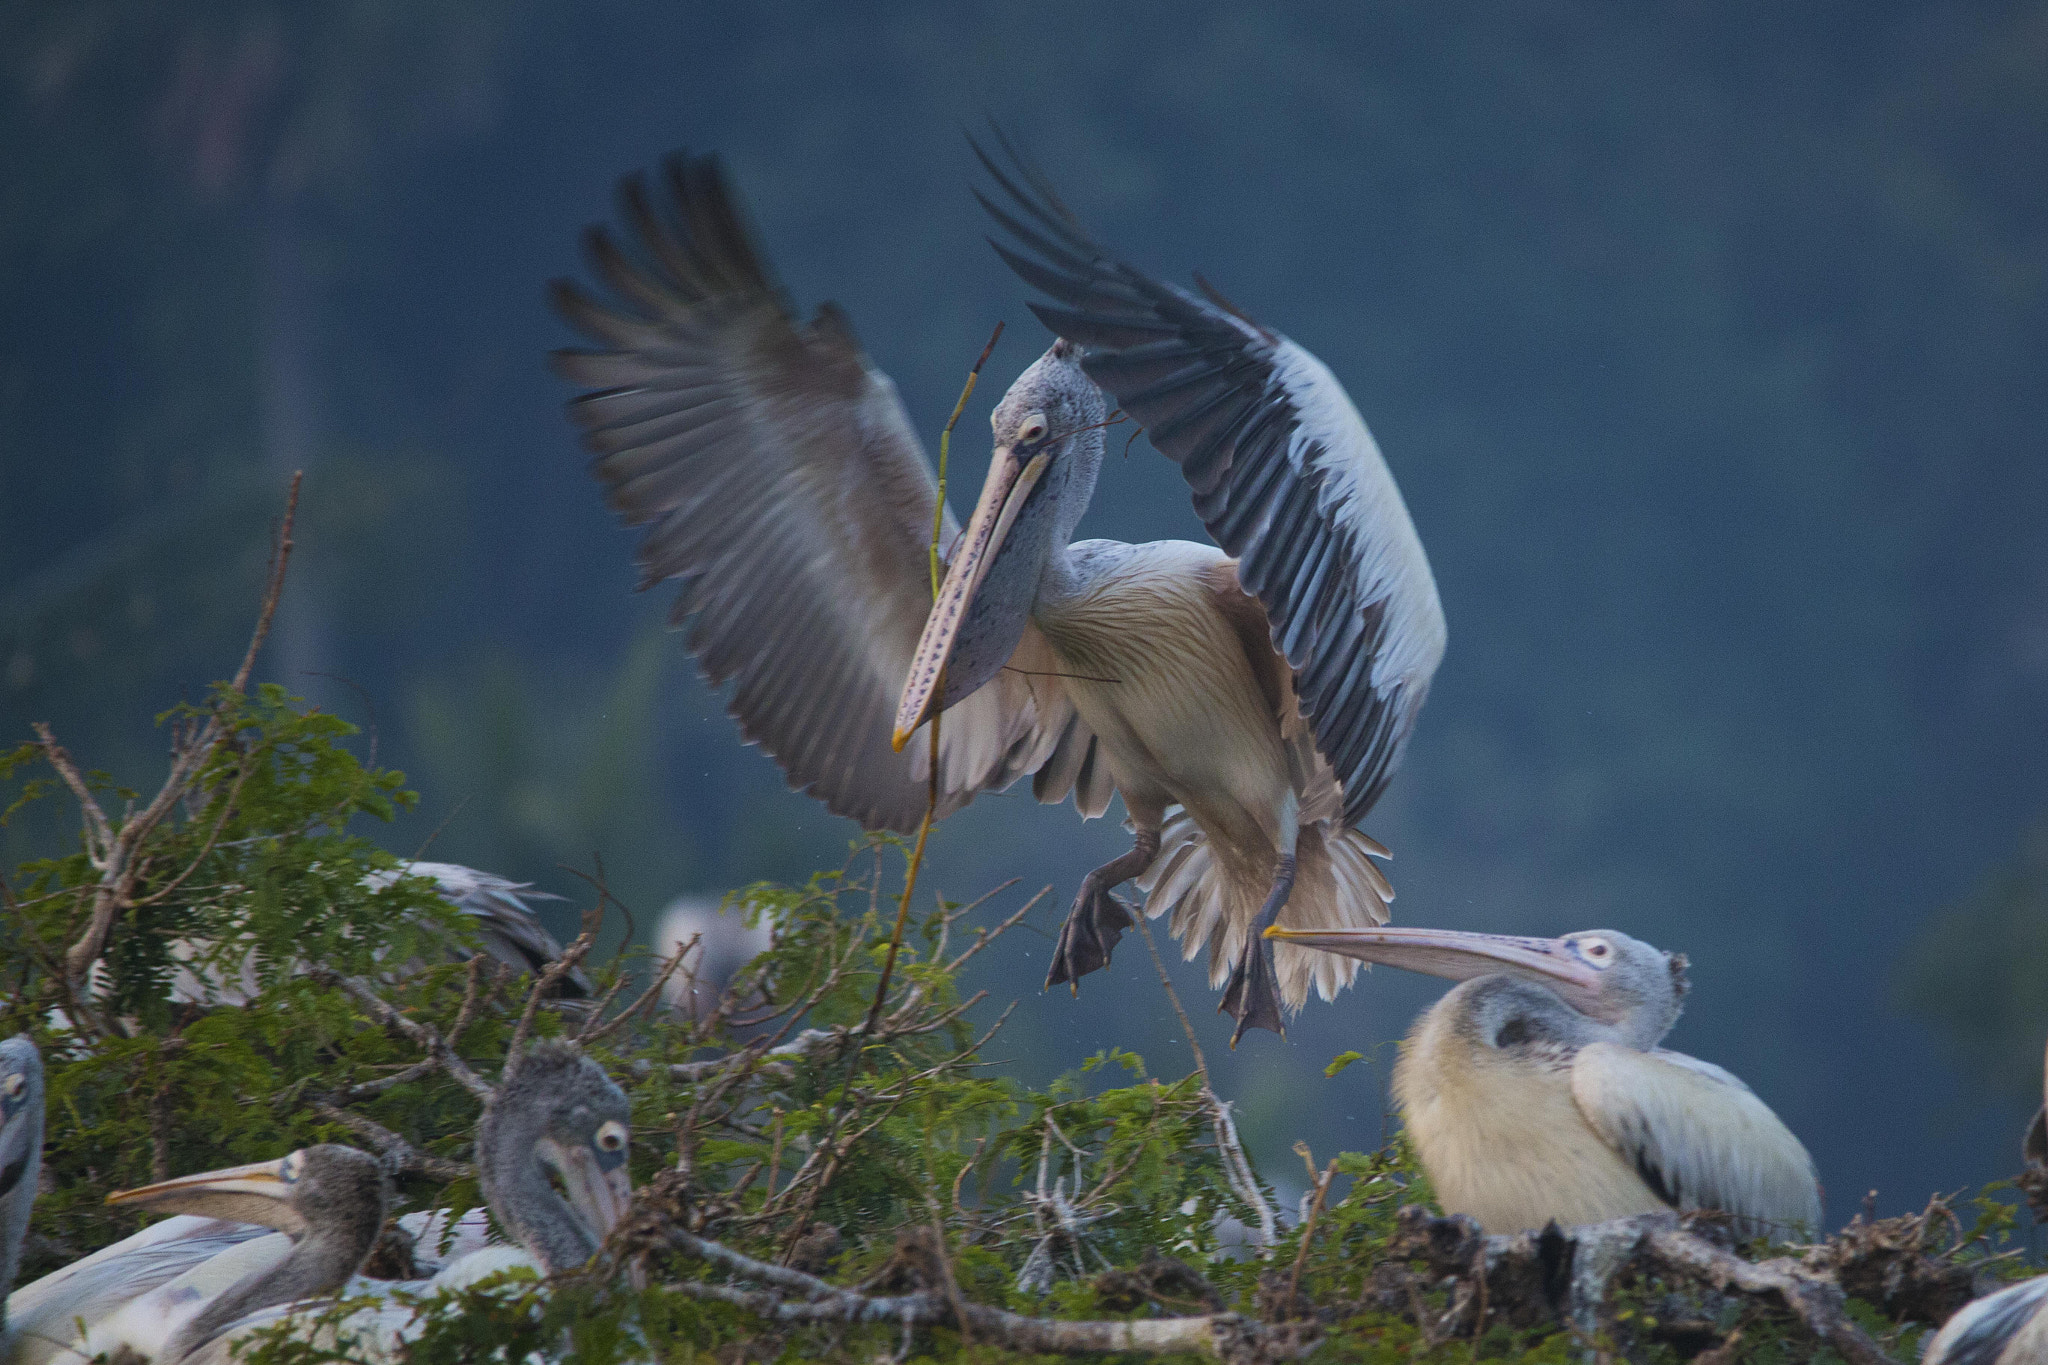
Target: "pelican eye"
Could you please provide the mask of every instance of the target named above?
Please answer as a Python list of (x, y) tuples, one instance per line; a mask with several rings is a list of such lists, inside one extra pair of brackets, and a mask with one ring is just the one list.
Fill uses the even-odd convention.
[(600, 1126), (595, 1135), (595, 1145), (602, 1151), (610, 1153), (624, 1150), (628, 1141), (628, 1133), (625, 1125), (616, 1120), (611, 1120)]
[(1594, 966), (1603, 968), (1611, 964), (1613, 957), (1613, 947), (1606, 940), (1595, 938), (1580, 940), (1579, 948), (1580, 954)]
[(25, 1093), (27, 1086), (27, 1077), (21, 1073), (14, 1073), (6, 1078), (4, 1082), (0, 1082), (0, 1095), (9, 1100), (19, 1100)]
[(1044, 439), (1048, 430), (1047, 421), (1043, 413), (1033, 413), (1028, 415), (1018, 429), (1015, 444), (1034, 444)]
[(303, 1151), (295, 1151), (282, 1160), (279, 1165), (279, 1178), (286, 1183), (296, 1183), (302, 1175), (305, 1160)]

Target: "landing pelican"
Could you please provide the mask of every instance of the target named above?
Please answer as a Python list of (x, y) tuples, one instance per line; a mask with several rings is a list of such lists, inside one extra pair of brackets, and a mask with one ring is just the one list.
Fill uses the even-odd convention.
[(1739, 1079), (1718, 1066), (1657, 1046), (1681, 1014), (1687, 960), (1613, 930), (1589, 930), (1545, 940), (1408, 927), (1306, 932), (1277, 927), (1268, 932), (1283, 941), (1459, 981), (1411, 1030), (1395, 1069), (1393, 1090), (1418, 1153), (1446, 1212), (1471, 1215), (1490, 1233), (1587, 1223), (1664, 1210), (1719, 1209), (1734, 1216), (1744, 1236), (1819, 1230), (1820, 1191), (1812, 1161), (1801, 1143)]
[[(1103, 967), (1130, 921), (1110, 890), (1137, 877), (1190, 956), (1203, 948), (1236, 1026), (1274, 1028), (1316, 988), (1328, 1000), (1356, 975), (1353, 964), (1283, 947), (1276, 965), (1256, 933), (1270, 922), (1308, 928), (1381, 924), (1393, 891), (1370, 859), (1387, 851), (1356, 829), (1396, 767), (1444, 647), (1444, 620), (1426, 556), (1389, 470), (1342, 386), (1309, 352), (1227, 310), (1109, 261), (1044, 195), (1019, 197), (1039, 226), (1014, 230), (1053, 265), (1018, 269), (1081, 311), (1039, 310), (1064, 337), (1020, 375), (993, 412), (993, 461), (965, 533), (938, 503), (932, 472), (892, 384), (864, 355), (844, 314), (829, 303), (805, 326), (771, 277), (715, 158), (673, 158), (664, 170), (665, 214), (636, 176), (620, 187), (641, 260), (596, 228), (585, 244), (616, 305), (557, 281), (557, 308), (600, 349), (557, 353), (557, 371), (588, 390), (570, 404), (614, 511), (648, 531), (638, 551), (643, 587), (672, 577), (682, 585), (672, 616), (711, 684), (736, 683), (729, 705), (745, 736), (774, 755), (793, 784), (872, 829), (914, 830), (927, 806), (928, 721), (942, 709), (937, 814), (1030, 773), (1039, 801), (1073, 800), (1085, 818), (1122, 796), (1134, 847), (1084, 878), (1055, 951), (1048, 987)], [(1096, 483), (1109, 416), (1106, 386), (1188, 476), (1198, 510), (1222, 545), (1071, 540)], [(934, 601), (926, 554), (936, 524), (948, 569)]]

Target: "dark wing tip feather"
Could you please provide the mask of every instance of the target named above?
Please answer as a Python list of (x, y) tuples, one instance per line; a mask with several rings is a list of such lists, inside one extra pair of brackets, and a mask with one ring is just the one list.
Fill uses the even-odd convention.
[(1265, 606), (1273, 640), (1286, 639), (1301, 708), (1343, 789), (1345, 824), (1361, 821), (1387, 783), (1427, 689), (1427, 674), (1374, 687), (1371, 666), (1387, 646), (1383, 620), (1389, 600), (1357, 576), (1375, 548), (1358, 542), (1353, 527), (1325, 509), (1313, 451), (1293, 451), (1304, 413), (1277, 365), (1284, 338), (1258, 322), (1198, 274), (1199, 293), (1152, 277), (1111, 255), (1088, 234), (1035, 165), (998, 126), (992, 131), (1003, 160), (970, 137), (975, 155), (1019, 213), (1010, 213), (977, 190), (976, 197), (1010, 240), (991, 244), (1018, 276), (1055, 301), (1027, 305), (1053, 333), (1090, 348), (1083, 367), (1145, 429), (1154, 447), (1181, 465), (1203, 520), (1221, 548), (1239, 559), (1239, 577)]
[(1002, 128), (991, 120), (992, 131), (1012, 165), (1015, 177), (1021, 177), (1035, 194), (1027, 191), (970, 134), (967, 141), (981, 164), (1018, 206), (1064, 243), (1070, 254), (1107, 261), (1109, 253), (1090, 235), (1052, 187), (1050, 180), (1016, 145)]

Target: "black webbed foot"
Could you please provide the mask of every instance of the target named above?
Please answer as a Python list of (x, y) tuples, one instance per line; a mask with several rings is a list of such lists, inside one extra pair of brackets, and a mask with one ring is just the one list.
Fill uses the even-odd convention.
[(1134, 924), (1127, 909), (1107, 889), (1099, 886), (1091, 873), (1062, 927), (1045, 983), (1047, 989), (1065, 981), (1078, 993), (1077, 979), (1109, 964), (1114, 947)]
[(1247, 1029), (1262, 1028), (1286, 1037), (1280, 1009), (1276, 975), (1269, 945), (1261, 938), (1256, 938), (1247, 948), (1227, 980), (1220, 1009), (1237, 1020), (1229, 1045), (1234, 1049)]
[(1273, 925), (1290, 896), (1296, 873), (1296, 859), (1292, 852), (1279, 856), (1268, 897), (1251, 926), (1246, 945), (1226, 984), (1220, 1011), (1230, 1014), (1237, 1022), (1230, 1041), (1233, 1051), (1248, 1028), (1263, 1028), (1285, 1037), (1271, 947), (1263, 935)]
[(1159, 850), (1160, 837), (1157, 829), (1143, 828), (1136, 830), (1133, 849), (1087, 875), (1059, 935), (1045, 984), (1046, 989), (1063, 982), (1073, 985), (1079, 978), (1108, 964), (1117, 943), (1134, 922), (1128, 909), (1111, 894), (1114, 888), (1144, 873)]

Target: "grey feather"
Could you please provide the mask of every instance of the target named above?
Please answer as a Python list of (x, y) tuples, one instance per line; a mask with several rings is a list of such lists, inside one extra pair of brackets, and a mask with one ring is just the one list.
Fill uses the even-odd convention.
[[(1005, 142), (1007, 168), (977, 145), (974, 151), (1022, 215), (981, 199), (995, 219), (1030, 255), (997, 244), (998, 253), (1023, 278), (1060, 302), (1031, 307), (1051, 330), (1088, 348), (1083, 369), (1147, 429), (1153, 445), (1182, 466), (1204, 522), (1266, 609), (1275, 643), (1297, 675), (1300, 704), (1343, 789), (1344, 823), (1362, 820), (1397, 765), (1443, 650), (1444, 624), (1435, 584), (1412, 523), (1372, 438), (1334, 378), (1306, 350), (1218, 304), (1154, 279), (1113, 257), (1088, 236), (1039, 174)], [(1370, 643), (1362, 668), (1353, 654), (1362, 638)]]
[[(899, 755), (890, 746), (895, 707), (932, 600), (927, 554), (936, 512), (936, 481), (890, 380), (867, 360), (844, 314), (828, 303), (804, 326), (775, 282), (715, 157), (671, 157), (654, 193), (636, 176), (623, 181), (619, 198), (643, 258), (597, 227), (586, 238), (587, 255), (618, 301), (600, 303), (567, 282), (552, 288), (557, 311), (605, 350), (558, 352), (554, 368), (574, 383), (597, 386), (569, 404), (613, 508), (627, 524), (648, 526), (638, 554), (643, 586), (674, 578), (680, 587), (673, 618), (712, 684), (734, 683), (729, 708), (746, 738), (780, 762), (791, 785), (868, 827), (912, 831), (926, 810), (928, 753), (921, 733)], [(941, 729), (940, 816), (1037, 769), (1072, 720), (1052, 690), (1005, 677), (948, 711)], [(949, 510), (939, 515), (946, 547), (959, 528)]]

